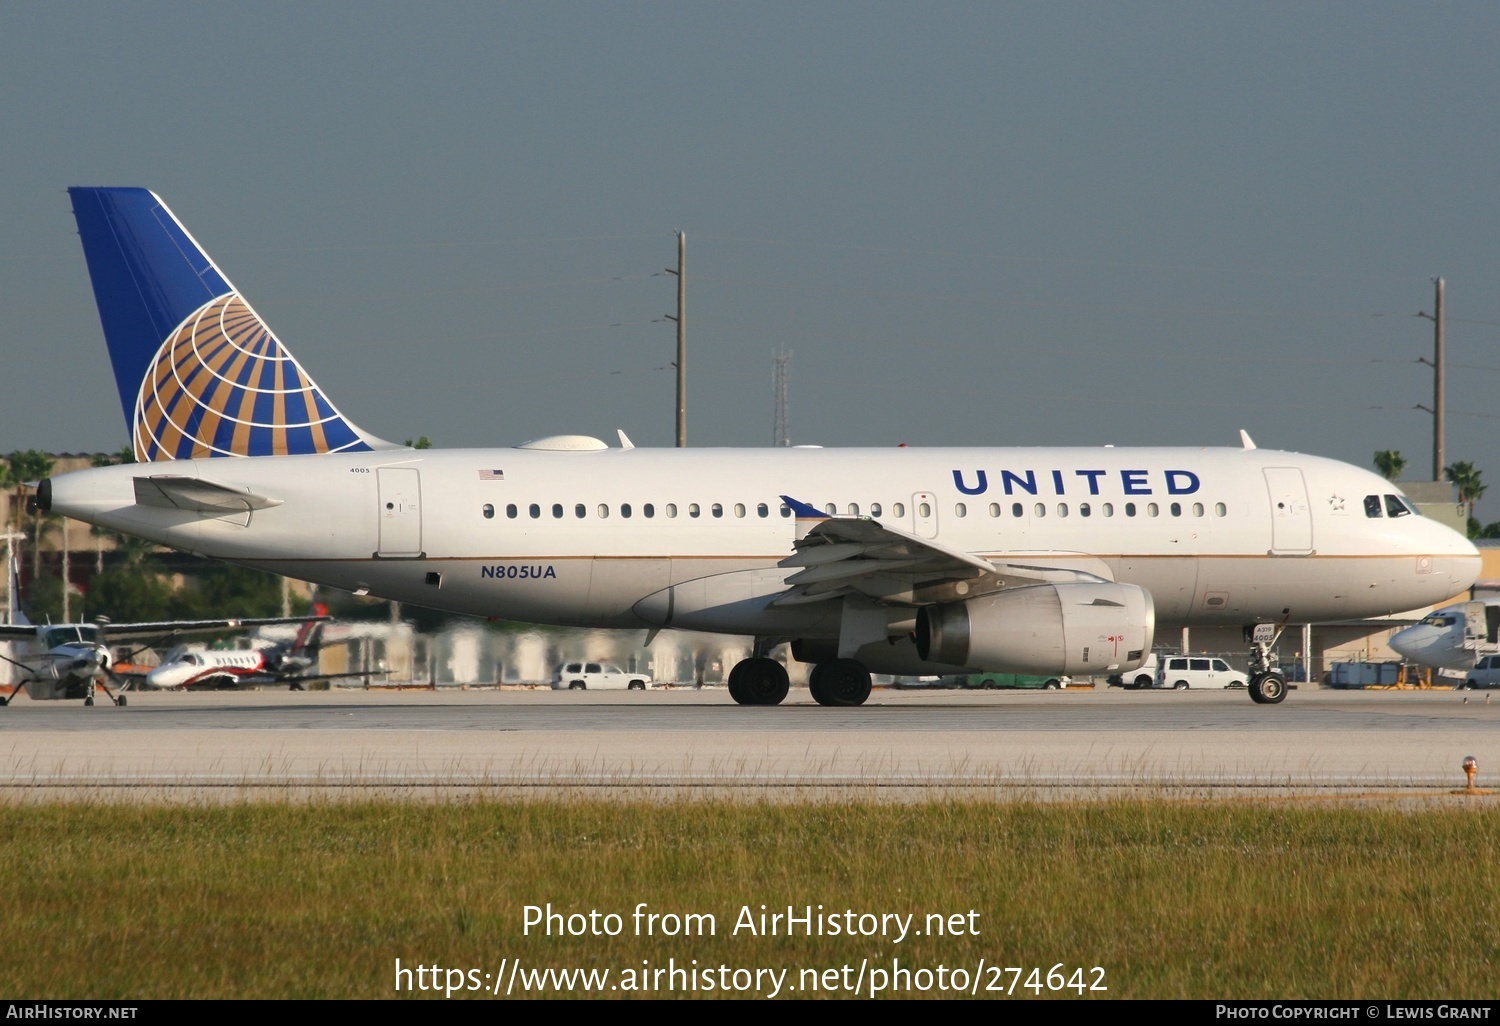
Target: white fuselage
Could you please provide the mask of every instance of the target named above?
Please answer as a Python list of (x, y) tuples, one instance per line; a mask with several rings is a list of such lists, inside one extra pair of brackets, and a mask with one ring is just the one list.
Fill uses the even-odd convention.
[(12, 658), (25, 669), (26, 676), (22, 684), (39, 684), (54, 683), (64, 688), (85, 685), (102, 674), (112, 664), (109, 649), (100, 641), (98, 626), (85, 624), (37, 625), (35, 638), (16, 641), (12, 647)]
[(1459, 670), (1469, 670), (1483, 657), (1500, 652), (1500, 644), (1497, 640), (1496, 627), (1500, 625), (1500, 599), (1455, 603), (1434, 611), (1418, 623), (1393, 634), (1389, 641), (1390, 647), (1408, 661), (1433, 668)]
[[(80, 471), (52, 480), (51, 504), (56, 512), (176, 547), (331, 586), (469, 614), (551, 624), (624, 628), (675, 627), (774, 637), (838, 637), (838, 602), (771, 608), (793, 570), (777, 565), (792, 552), (798, 524), (779, 499), (784, 495), (840, 516), (865, 516), (963, 552), (1015, 561), (1020, 554), (1147, 589), (1160, 625), (1312, 622), (1387, 614), (1442, 602), (1470, 587), (1479, 569), (1477, 550), (1457, 533), (1418, 515), (1387, 515), (1397, 488), (1371, 472), (1324, 458), (1260, 449), (1108, 448), (814, 449), (405, 450), (352, 454), (177, 461)], [(136, 503), (134, 479), (154, 475), (190, 476), (270, 501), (218, 515)]]
[(173, 650), (161, 663), (146, 674), (147, 685), (160, 688), (188, 687), (197, 684), (228, 679), (238, 680), (266, 675), (266, 659), (264, 650), (210, 650), (200, 646), (184, 646)]

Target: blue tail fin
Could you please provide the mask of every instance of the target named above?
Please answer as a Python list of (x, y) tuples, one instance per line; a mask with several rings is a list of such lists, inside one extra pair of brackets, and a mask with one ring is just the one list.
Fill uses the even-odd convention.
[(138, 462), (204, 457), (301, 454), (398, 448), (359, 429), (339, 412), (160, 199), (146, 188), (69, 188), (120, 398)]

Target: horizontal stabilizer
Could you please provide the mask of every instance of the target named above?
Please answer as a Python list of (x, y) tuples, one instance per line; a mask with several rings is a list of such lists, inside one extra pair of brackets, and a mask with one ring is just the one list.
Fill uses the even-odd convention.
[(133, 478), (137, 505), (197, 512), (216, 516), (240, 514), (281, 505), (283, 500), (265, 497), (195, 478), (182, 476), (163, 475)]

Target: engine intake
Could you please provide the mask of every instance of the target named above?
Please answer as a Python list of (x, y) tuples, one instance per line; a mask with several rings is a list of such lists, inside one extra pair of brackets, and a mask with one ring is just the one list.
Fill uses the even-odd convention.
[(1149, 592), (1137, 586), (1110, 582), (1040, 584), (973, 598), (963, 602), (928, 606), (918, 610), (915, 637), (920, 658), (979, 671), (1082, 675), (1129, 670), (1140, 666), (1149, 653), (1154, 633), (1154, 605)]

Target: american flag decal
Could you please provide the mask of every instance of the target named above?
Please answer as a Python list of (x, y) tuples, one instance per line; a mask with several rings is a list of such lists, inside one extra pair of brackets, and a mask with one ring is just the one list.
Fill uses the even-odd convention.
[(480, 480), (487, 481), (504, 481), (504, 476), (503, 470), (488, 470), (482, 469), (478, 471)]

